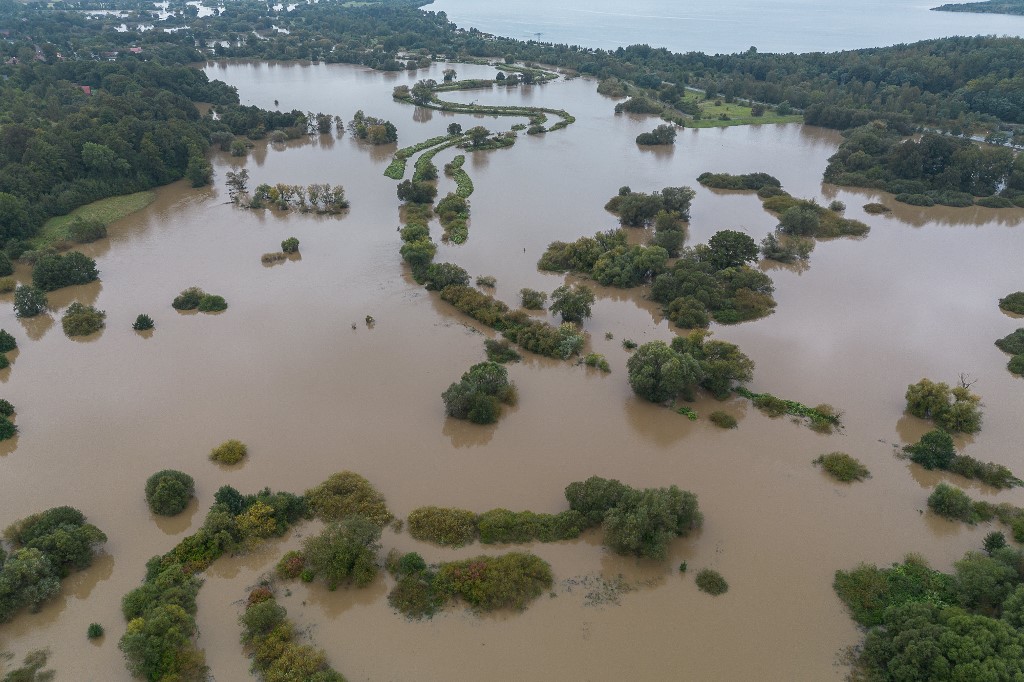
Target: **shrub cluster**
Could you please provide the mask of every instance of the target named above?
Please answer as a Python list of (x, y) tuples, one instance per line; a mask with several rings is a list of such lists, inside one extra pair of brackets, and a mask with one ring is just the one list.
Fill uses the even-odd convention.
[(147, 479), (145, 486), (145, 496), (150, 509), (155, 514), (166, 516), (173, 516), (183, 511), (194, 494), (194, 481), (192, 477), (180, 471), (174, 470), (163, 470), (154, 474)]
[(144, 331), (153, 329), (155, 325), (153, 320), (148, 314), (139, 314), (131, 327), (137, 331)]
[(924, 434), (917, 443), (904, 446), (903, 451), (912, 461), (929, 469), (940, 469), (959, 474), (967, 478), (978, 480), (997, 488), (1010, 488), (1024, 484), (1021, 480), (1014, 476), (1007, 467), (990, 462), (984, 463), (969, 456), (957, 454), (951, 436), (940, 428)]
[(758, 191), (765, 187), (781, 188), (781, 182), (770, 174), (759, 172), (744, 174), (715, 173), (705, 172), (698, 176), (697, 181), (703, 186), (716, 189), (735, 190)]
[(832, 406), (827, 404), (819, 404), (813, 408), (798, 402), (779, 398), (769, 393), (755, 394), (744, 387), (738, 387), (734, 389), (736, 393), (751, 400), (754, 406), (772, 418), (787, 414), (803, 418), (807, 420), (811, 429), (823, 433), (829, 433), (833, 430), (842, 426), (841, 413)]
[(97, 332), (105, 326), (106, 313), (91, 306), (87, 306), (75, 301), (69, 305), (62, 318), (62, 326), (66, 336), (86, 336)]
[(581, 514), (588, 525), (604, 524), (605, 544), (617, 553), (664, 559), (667, 554), (668, 543), (673, 537), (685, 536), (688, 532), (701, 526), (703, 517), (698, 508), (696, 494), (675, 487), (638, 490), (613, 479), (605, 479), (594, 476), (585, 481), (572, 483), (564, 490), (571, 509)]
[(1011, 373), (1019, 375), (1024, 375), (1024, 328), (1020, 328), (1003, 338), (996, 341), (995, 344), (999, 349), (1011, 354), (1012, 356), (1008, 363), (1007, 368)]
[(501, 412), (501, 404), (514, 405), (517, 398), (515, 386), (509, 381), (506, 368), (495, 362), (487, 361), (473, 366), (463, 375), (458, 383), (453, 383), (442, 395), (448, 416), (460, 419), (467, 419), (478, 424), (487, 424), (496, 422)]
[(521, 303), (522, 307), (531, 310), (542, 310), (548, 297), (545, 292), (535, 290), (527, 288), (520, 289)]
[(208, 294), (198, 287), (191, 287), (182, 291), (172, 302), (172, 307), (178, 310), (193, 310), (197, 309), (202, 312), (217, 312), (225, 310), (228, 306), (225, 300), (222, 296), (212, 294)]
[(80, 217), (76, 217), (67, 229), (69, 238), (76, 243), (88, 243), (96, 241), (107, 236), (107, 232), (105, 224), (101, 220), (84, 219)]
[(521, 360), (521, 355), (514, 349), (509, 341), (505, 340), (498, 340), (486, 339), (484, 342), (485, 351), (489, 361), (504, 364), (518, 362)]
[(718, 427), (725, 429), (730, 429), (737, 428), (738, 423), (735, 417), (723, 411), (714, 411), (709, 416), (709, 420)]
[(413, 538), (445, 546), (460, 547), (470, 543), (475, 539), (477, 532), (476, 526), (477, 517), (474, 512), (462, 509), (428, 506), (415, 509), (408, 515), (408, 530)]
[(650, 342), (639, 347), (627, 361), (627, 367), (630, 385), (637, 395), (652, 402), (660, 403), (672, 400), (681, 395), (685, 399), (692, 399), (696, 388), (702, 387), (721, 400), (727, 397), (734, 388), (734, 383), (752, 380), (754, 363), (733, 344), (709, 339), (710, 333), (705, 330), (695, 330), (685, 337), (675, 337), (670, 346), (660, 341)]
[(470, 205), (468, 200), (455, 193), (450, 193), (438, 202), (435, 210), (439, 221), (444, 229), (444, 239), (456, 244), (463, 244), (468, 237), (468, 223), (470, 215)]
[(547, 514), (528, 511), (516, 512), (498, 507), (481, 514), (477, 519), (476, 524), (481, 542), (485, 544), (517, 544), (537, 541), (542, 542), (554, 542), (576, 538), (591, 525), (581, 513), (572, 509), (555, 514)]
[(837, 480), (845, 482), (861, 481), (870, 477), (870, 472), (861, 462), (847, 453), (839, 452), (834, 452), (826, 454), (822, 454), (812, 462), (819, 465), (830, 475)]
[(376, 559), (380, 546), (381, 527), (365, 517), (358, 515), (350, 515), (327, 525), (321, 533), (306, 539), (301, 554), (304, 567), (301, 575), (305, 581), (322, 578), (330, 591), (342, 585), (367, 586), (376, 578), (378, 568)]
[(611, 371), (610, 366), (606, 358), (602, 354), (594, 353), (588, 353), (583, 359), (583, 364), (596, 368), (606, 373)]
[(251, 196), (247, 198), (241, 194), (237, 195), (237, 202), (247, 208), (253, 209), (274, 208), (282, 211), (297, 210), (303, 213), (313, 212), (319, 214), (338, 214), (349, 208), (350, 204), (345, 195), (345, 191), (342, 185), (333, 186), (328, 183), (313, 183), (306, 186), (278, 183), (274, 185), (264, 183), (257, 186)]
[(150, 559), (143, 584), (122, 597), (122, 610), (129, 627), (118, 644), (133, 675), (152, 680), (178, 680), (196, 682), (206, 679), (207, 673), (203, 652), (194, 646), (196, 597), (202, 582), (193, 575), (207, 568), (224, 553), (243, 549), (267, 537), (282, 535), (291, 525), (308, 514), (304, 499), (287, 493), (272, 493), (268, 488), (254, 495), (243, 495), (230, 486), (222, 486), (215, 495), (215, 501), (199, 531), (185, 538), (167, 554)]
[(776, 229), (777, 233), (788, 236), (826, 238), (845, 236), (863, 236), (871, 229), (864, 223), (853, 219), (843, 218), (840, 214), (825, 207), (818, 205), (816, 201), (799, 199), (784, 192), (762, 199), (762, 204), (765, 209), (780, 216), (780, 221)]
[(466, 270), (459, 266), (451, 263), (431, 263), (426, 269), (424, 277), (424, 284), (426, 289), (436, 291), (440, 291), (449, 285), (468, 286), (470, 278)]
[(661, 211), (673, 213), (681, 220), (685, 221), (689, 220), (690, 205), (696, 193), (689, 187), (667, 187), (649, 194), (633, 191), (628, 187), (621, 187), (618, 194), (606, 203), (605, 209), (619, 216), (621, 225), (628, 227), (642, 227), (650, 224)]
[(1003, 310), (1017, 314), (1024, 315), (1024, 291), (1019, 291), (1007, 295), (999, 300), (999, 307)]
[(355, 113), (347, 128), (359, 139), (367, 141), (374, 145), (389, 144), (397, 141), (397, 128), (389, 121), (366, 115), (360, 110)]
[(906, 392), (907, 410), (911, 415), (925, 419), (931, 419), (937, 426), (951, 433), (975, 433), (981, 430), (982, 417), (980, 409), (980, 397), (971, 392), (966, 382), (962, 380), (961, 385), (950, 388), (948, 384), (933, 382), (926, 378), (915, 384), (909, 385)]
[(333, 474), (317, 486), (305, 492), (304, 497), (313, 515), (326, 521), (334, 521), (342, 519), (347, 516), (358, 515), (368, 519), (380, 527), (387, 525), (394, 517), (388, 509), (384, 497), (363, 477), (351, 471), (344, 471)]
[(91, 565), (96, 547), (108, 540), (103, 532), (87, 521), (79, 510), (66, 506), (52, 508), (17, 521), (4, 531), (4, 537), (14, 548), (8, 556), (0, 549), (0, 623), (10, 620), (23, 606), (37, 611), (41, 605), (60, 591), (60, 581), (72, 572), (83, 569)]
[(523, 311), (511, 311), (506, 304), (469, 286), (451, 285), (441, 291), (441, 298), (474, 319), (501, 332), (504, 337), (529, 351), (554, 358), (567, 359), (581, 350), (586, 340), (576, 327), (570, 323), (554, 326), (540, 320), (533, 319)]
[(974, 501), (961, 489), (941, 482), (928, 498), (928, 506), (936, 513), (946, 518), (972, 524), (995, 519), (1009, 527), (1015, 540), (1024, 543), (1024, 509), (1008, 503), (993, 504), (985, 501)]
[(241, 639), (252, 655), (252, 671), (265, 680), (304, 680), (312, 682), (344, 682), (345, 678), (329, 666), (324, 651), (300, 642), (300, 636), (295, 626), (287, 617), (287, 610), (278, 604), (269, 588), (264, 587), (253, 590), (247, 603), (246, 609), (239, 619), (242, 629)]
[(695, 578), (695, 582), (698, 588), (703, 592), (716, 596), (723, 594), (728, 591), (728, 584), (724, 577), (717, 571), (705, 568), (698, 572)]
[(210, 459), (217, 462), (230, 465), (239, 463), (247, 454), (247, 446), (239, 440), (233, 439), (229, 439), (212, 450), (209, 456)]
[(883, 204), (874, 202), (872, 203), (868, 203), (863, 206), (863, 209), (866, 213), (875, 215), (888, 213), (892, 210)]
[(41, 289), (34, 286), (24, 285), (18, 285), (14, 292), (13, 303), (16, 316), (20, 318), (34, 317), (46, 311), (48, 303), (46, 293)]
[(35, 263), (32, 273), (32, 281), (34, 286), (44, 291), (51, 291), (68, 286), (85, 284), (98, 279), (98, 272), (95, 261), (79, 252), (72, 251), (62, 255), (56, 254), (43, 256)]
[(904, 562), (886, 569), (864, 564), (849, 572), (837, 571), (834, 587), (858, 622), (868, 627), (867, 638), (855, 661), (855, 670), (866, 679), (895, 679), (893, 672), (898, 671), (901, 679), (955, 680), (960, 679), (1011, 679), (1024, 673), (1024, 661), (1019, 654), (1024, 644), (1024, 593), (1021, 569), (1024, 551), (994, 544), (987, 553), (969, 552), (954, 564), (953, 575), (931, 570), (921, 556), (908, 555)]
[(665, 124), (660, 124), (653, 131), (642, 133), (636, 137), (636, 144), (641, 145), (655, 146), (658, 145), (673, 145), (677, 134), (675, 125)]

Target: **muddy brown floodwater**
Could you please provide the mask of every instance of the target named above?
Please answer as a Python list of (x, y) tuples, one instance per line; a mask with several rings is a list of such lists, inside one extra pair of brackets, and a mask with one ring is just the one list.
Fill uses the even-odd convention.
[[(797, 125), (684, 130), (670, 150), (640, 150), (632, 140), (656, 122), (612, 113), (614, 101), (596, 94), (594, 82), (579, 79), (505, 91), (448, 93), (451, 99), (563, 107), (578, 118), (566, 131), (521, 138), (512, 149), (470, 154), (465, 165), (475, 184), (468, 243), (439, 247), (437, 258), (498, 279), (497, 296), (512, 303), (523, 286), (550, 291), (565, 279), (534, 267), (546, 245), (617, 226), (602, 206), (623, 184), (642, 191), (689, 184), (695, 188), (689, 243), (703, 242), (720, 228), (740, 229), (759, 240), (776, 224), (754, 195), (701, 189), (695, 179), (702, 171), (772, 172), (793, 195), (846, 202), (848, 215), (872, 226), (866, 239), (820, 242), (806, 271), (773, 268), (779, 310), (767, 319), (713, 330), (717, 337), (739, 344), (758, 364), (751, 387), (810, 404), (828, 402), (844, 410), (844, 432), (824, 437), (785, 418), (770, 420), (741, 399), (697, 402), (701, 416), (721, 408), (739, 418), (739, 428), (728, 432), (637, 399), (628, 388), (622, 339), (670, 339), (676, 332), (640, 291), (601, 289), (588, 330), (592, 349), (609, 357), (611, 374), (528, 355), (510, 370), (521, 400), (495, 427), (446, 420), (439, 394), (483, 354), (482, 341), (489, 334), (412, 282), (400, 259), (395, 182), (382, 176), (393, 148), (367, 148), (345, 133), (278, 148), (259, 145), (245, 161), (216, 153), (214, 187), (167, 186), (149, 208), (112, 226), (109, 239), (81, 248), (98, 262), (102, 282), (56, 292), (50, 317), (19, 322), (5, 297), (0, 322), (21, 344), (10, 369), (1, 371), (2, 396), (16, 404), (20, 435), (0, 450), (1, 524), (55, 505), (76, 505), (110, 537), (103, 556), (89, 569), (70, 577), (57, 600), (0, 628), (0, 645), (18, 654), (49, 645), (59, 680), (128, 680), (116, 642), (124, 630), (119, 598), (142, 581), (145, 562), (198, 528), (218, 486), (300, 492), (342, 469), (358, 471), (380, 488), (398, 517), (426, 504), (559, 512), (565, 484), (597, 474), (641, 486), (677, 485), (697, 493), (706, 519), (703, 530), (673, 544), (668, 562), (651, 562), (609, 555), (594, 532), (577, 541), (529, 547), (552, 564), (557, 586), (523, 612), (480, 617), (454, 608), (427, 622), (409, 622), (387, 607), (385, 577), (368, 589), (331, 592), (297, 583), (283, 603), (349, 680), (841, 679), (846, 670), (838, 656), (861, 637), (831, 588), (833, 571), (865, 561), (887, 564), (914, 550), (944, 571), (990, 529), (946, 522), (922, 511), (931, 487), (944, 478), (990, 500), (1024, 503), (1022, 490), (1001, 493), (894, 459), (894, 446), (917, 439), (929, 425), (903, 414), (905, 386), (923, 377), (949, 381), (967, 371), (985, 402), (984, 429), (958, 443), (968, 454), (1024, 471), (1021, 379), (1012, 377), (993, 342), (1022, 324), (997, 310), (998, 297), (1024, 288), (1024, 211), (895, 207), (889, 216), (864, 215), (862, 204), (891, 197), (821, 185), (821, 173), (840, 138), (833, 132)], [(441, 73), (382, 74), (346, 65), (236, 64), (206, 66), (207, 74), (238, 86), (243, 103), (326, 112), (348, 119), (358, 108), (396, 123), (402, 146), (442, 133), (451, 121), (505, 130), (515, 121), (427, 111), (391, 101), (392, 86)], [(248, 585), (315, 527), (309, 524), (249, 555), (217, 561), (199, 597), (200, 642), (218, 682), (249, 678), (236, 620)], [(242, 165), (256, 183), (343, 183), (353, 207), (341, 218), (249, 211), (227, 204), (225, 173)], [(198, 498), (181, 517), (159, 521), (148, 512), (141, 492), (147, 475), (171, 466), (196, 478)], [(70, 340), (61, 333), (58, 310), (77, 298), (107, 311), (107, 328), (95, 338)], [(874, 478), (851, 486), (836, 484), (810, 463), (818, 453), (846, 450), (866, 463)], [(225, 296), (231, 307), (220, 315), (178, 314), (169, 301), (190, 284)], [(440, 561), (503, 548), (444, 550), (386, 531), (383, 544)], [(230, 437), (247, 442), (251, 456), (239, 467), (221, 467), (207, 460), (208, 450)], [(721, 570), (731, 590), (717, 599), (698, 592), (691, 576), (703, 566)], [(259, 257), (291, 235), (301, 239), (301, 259), (265, 268)], [(141, 311), (154, 316), (156, 331), (144, 338), (129, 327)], [(91, 644), (84, 634), (94, 620), (106, 626), (106, 638)], [(459, 64), (459, 78), (483, 77), (493, 70)], [(631, 589), (593, 594), (620, 577)], [(456, 154), (448, 149), (435, 159), (439, 167)]]

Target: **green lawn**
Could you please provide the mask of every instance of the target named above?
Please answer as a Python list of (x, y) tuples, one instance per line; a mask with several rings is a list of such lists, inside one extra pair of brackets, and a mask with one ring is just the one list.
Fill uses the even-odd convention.
[[(753, 124), (770, 124), (800, 122), (804, 119), (800, 114), (782, 116), (777, 114), (774, 110), (769, 109), (760, 117), (753, 117), (751, 107), (736, 103), (726, 103), (723, 99), (707, 100), (697, 93), (688, 93), (685, 99), (697, 103), (701, 111), (701, 120), (686, 120), (686, 127), (703, 128)], [(728, 117), (726, 121), (721, 118), (723, 114)]]
[(69, 214), (52, 218), (45, 223), (39, 235), (32, 239), (36, 248), (59, 241), (68, 239), (67, 228), (77, 217), (85, 219), (102, 221), (106, 226), (114, 222), (146, 207), (155, 199), (156, 194), (150, 190), (137, 193), (106, 198), (80, 207)]

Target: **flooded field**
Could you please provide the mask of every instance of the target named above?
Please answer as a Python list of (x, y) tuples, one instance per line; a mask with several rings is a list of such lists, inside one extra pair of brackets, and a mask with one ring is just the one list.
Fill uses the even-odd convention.
[[(642, 487), (676, 484), (697, 494), (706, 519), (702, 531), (674, 543), (667, 562), (640, 561), (606, 553), (594, 531), (577, 541), (528, 547), (553, 565), (555, 588), (524, 611), (481, 617), (453, 608), (427, 622), (409, 622), (387, 605), (388, 577), (360, 591), (294, 584), (282, 603), (348, 680), (842, 679), (841, 651), (861, 638), (831, 587), (833, 572), (865, 561), (887, 564), (914, 550), (944, 571), (991, 528), (948, 523), (922, 510), (932, 486), (947, 479), (988, 500), (1024, 503), (1023, 491), (999, 492), (895, 459), (893, 446), (916, 440), (930, 425), (903, 414), (905, 386), (923, 377), (950, 382), (966, 371), (985, 401), (982, 433), (957, 440), (964, 453), (1024, 472), (1023, 380), (1011, 376), (994, 341), (1024, 324), (998, 311), (997, 298), (1023, 288), (1024, 210), (914, 208), (877, 193), (822, 186), (821, 174), (840, 137), (831, 131), (794, 125), (682, 130), (673, 149), (650, 152), (633, 143), (655, 120), (613, 114), (614, 101), (597, 94), (594, 82), (579, 79), (517, 89), (447, 93), (444, 99), (564, 108), (578, 118), (566, 131), (522, 137), (512, 149), (467, 154), (466, 168), (475, 183), (469, 238), (464, 245), (440, 245), (436, 258), (497, 279), (496, 297), (514, 304), (522, 286), (550, 291), (566, 279), (535, 268), (546, 245), (618, 226), (602, 205), (624, 184), (639, 192), (686, 184), (696, 188), (688, 244), (703, 242), (719, 229), (741, 229), (758, 241), (777, 224), (753, 193), (709, 191), (695, 182), (702, 171), (772, 173), (796, 196), (846, 202), (848, 215), (872, 226), (868, 237), (819, 242), (806, 271), (773, 267), (778, 310), (768, 318), (731, 327), (713, 326), (716, 337), (737, 343), (757, 364), (751, 388), (810, 404), (831, 403), (844, 411), (845, 430), (826, 437), (784, 418), (768, 419), (742, 398), (693, 405), (702, 416), (722, 408), (741, 422), (730, 432), (639, 400), (629, 388), (622, 340), (670, 339), (676, 332), (642, 290), (599, 289), (588, 344), (613, 365), (609, 374), (528, 354), (509, 370), (521, 400), (495, 427), (446, 419), (440, 393), (483, 356), (483, 339), (492, 335), (413, 282), (399, 256), (397, 184), (382, 175), (396, 146), (369, 148), (346, 133), (276, 147), (260, 142), (246, 160), (216, 152), (214, 187), (167, 186), (149, 208), (114, 225), (108, 239), (81, 248), (98, 262), (101, 282), (54, 292), (50, 316), (18, 321), (5, 294), (0, 323), (20, 341), (10, 369), (0, 371), (1, 396), (16, 404), (20, 435), (0, 449), (1, 524), (54, 505), (75, 505), (109, 536), (104, 556), (66, 581), (61, 597), (0, 627), (0, 646), (17, 654), (49, 645), (58, 680), (129, 680), (116, 642), (124, 630), (119, 598), (143, 579), (145, 561), (198, 528), (218, 486), (302, 492), (340, 469), (360, 472), (382, 491), (397, 517), (423, 505), (560, 511), (565, 484), (599, 474)], [(383, 74), (345, 65), (209, 64), (205, 72), (238, 87), (243, 103), (350, 117), (358, 109), (396, 123), (401, 147), (442, 133), (451, 121), (505, 131), (515, 121), (429, 111), (391, 101), (392, 86), (441, 76), (442, 64), (411, 74)], [(199, 601), (200, 642), (218, 682), (249, 679), (237, 621), (248, 586), (315, 527), (311, 523), (247, 556), (221, 559), (206, 574)], [(225, 174), (244, 166), (256, 183), (342, 183), (352, 204), (346, 215), (328, 217), (245, 210), (228, 203)], [(180, 469), (195, 477), (198, 499), (179, 518), (154, 518), (142, 498), (145, 478), (163, 467)], [(71, 341), (59, 328), (60, 311), (76, 299), (107, 311), (107, 328), (96, 337)], [(810, 463), (818, 454), (846, 450), (867, 464), (874, 477), (853, 487), (835, 483)], [(177, 313), (169, 302), (192, 284), (225, 297), (231, 307), (217, 315)], [(421, 552), (429, 562), (503, 551), (501, 547), (442, 550), (388, 530), (382, 545)], [(206, 459), (211, 448), (230, 437), (248, 443), (250, 456), (242, 466), (222, 467)], [(692, 575), (704, 566), (720, 570), (731, 586), (717, 599), (697, 591)], [(301, 241), (301, 258), (266, 268), (259, 258), (292, 235)], [(887, 216), (865, 215), (860, 206), (880, 199), (895, 209)], [(157, 321), (149, 337), (130, 330), (142, 311)], [(493, 69), (458, 64), (459, 78), (490, 77)], [(92, 644), (84, 635), (90, 621), (104, 624), (107, 636)], [(456, 154), (451, 148), (434, 159), (439, 168)], [(441, 196), (455, 184), (442, 176)]]

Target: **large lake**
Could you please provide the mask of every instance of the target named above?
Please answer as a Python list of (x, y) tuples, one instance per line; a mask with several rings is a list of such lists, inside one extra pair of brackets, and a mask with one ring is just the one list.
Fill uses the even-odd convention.
[[(382, 175), (395, 147), (369, 148), (348, 134), (319, 136), (277, 147), (260, 142), (246, 160), (214, 152), (215, 185), (195, 190), (182, 182), (160, 189), (155, 204), (111, 227), (110, 238), (81, 248), (98, 261), (102, 282), (53, 292), (53, 314), (17, 321), (5, 294), (0, 321), (20, 342), (12, 367), (0, 372), (2, 395), (17, 405), (20, 435), (0, 448), (1, 524), (60, 503), (80, 507), (111, 539), (95, 566), (69, 578), (59, 598), (0, 627), (0, 642), (19, 656), (32, 647), (51, 646), (59, 680), (129, 680), (115, 642), (124, 630), (119, 598), (141, 582), (147, 558), (166, 551), (199, 527), (219, 485), (301, 492), (339, 469), (358, 471), (379, 487), (399, 518), (423, 504), (559, 512), (565, 484), (597, 474), (642, 487), (675, 484), (697, 493), (707, 520), (702, 531), (673, 544), (668, 562), (638, 561), (605, 552), (595, 531), (576, 541), (526, 547), (552, 564), (556, 587), (523, 612), (478, 617), (454, 607), (427, 622), (409, 622), (387, 606), (388, 576), (361, 590), (326, 591), (320, 584), (281, 586), (288, 612), (349, 680), (835, 680), (846, 674), (836, 654), (862, 637), (831, 588), (833, 572), (865, 560), (885, 565), (915, 550), (944, 571), (991, 528), (951, 523), (921, 511), (935, 483), (948, 479), (991, 501), (1024, 504), (1024, 490), (999, 492), (895, 459), (893, 445), (917, 440), (929, 424), (903, 415), (905, 386), (925, 376), (949, 381), (969, 371), (986, 402), (984, 431), (957, 444), (972, 456), (1022, 470), (1021, 386), (992, 342), (1022, 324), (997, 309), (996, 299), (1020, 287), (1024, 210), (918, 208), (897, 204), (884, 194), (822, 186), (821, 173), (840, 138), (835, 132), (795, 124), (681, 131), (675, 146), (658, 152), (638, 148), (633, 138), (655, 120), (613, 114), (614, 101), (596, 93), (594, 81), (577, 79), (518, 89), (449, 93), (451, 99), (566, 108), (578, 121), (562, 132), (521, 137), (513, 149), (469, 154), (465, 165), (475, 184), (469, 240), (462, 246), (440, 244), (437, 258), (498, 279), (497, 296), (512, 303), (523, 286), (550, 291), (566, 279), (535, 268), (545, 245), (616, 226), (602, 205), (623, 184), (644, 191), (685, 184), (696, 187), (689, 243), (703, 242), (723, 227), (742, 230), (759, 240), (777, 224), (752, 193), (716, 192), (696, 186), (701, 171), (771, 172), (796, 196), (846, 202), (848, 215), (872, 226), (866, 239), (820, 242), (807, 269), (770, 268), (780, 307), (771, 317), (732, 327), (713, 326), (716, 336), (739, 344), (758, 364), (751, 387), (812, 404), (828, 401), (845, 411), (844, 433), (825, 437), (785, 418), (769, 419), (741, 398), (699, 401), (697, 422), (636, 398), (628, 387), (622, 338), (670, 340), (676, 332), (640, 290), (599, 289), (594, 315), (585, 325), (592, 349), (608, 356), (612, 374), (533, 356), (509, 368), (521, 400), (496, 426), (483, 427), (445, 418), (440, 393), (483, 355), (482, 339), (492, 335), (413, 282), (399, 256), (397, 183)], [(441, 76), (442, 63), (414, 73), (381, 73), (346, 65), (210, 63), (205, 72), (238, 87), (243, 103), (328, 112), (349, 119), (358, 108), (396, 123), (402, 146), (440, 134), (450, 122), (507, 130), (514, 120), (441, 113), (392, 101), (392, 86)], [(200, 641), (218, 682), (250, 679), (236, 621), (249, 586), (316, 527), (309, 524), (247, 556), (221, 559), (207, 572), (199, 600)], [(244, 166), (256, 183), (342, 183), (353, 205), (339, 218), (245, 210), (226, 202), (225, 175)], [(170, 466), (196, 477), (198, 500), (176, 519), (154, 518), (145, 507), (142, 483), (154, 471)], [(76, 298), (107, 311), (107, 328), (94, 338), (70, 340), (60, 331), (60, 311)], [(810, 464), (817, 454), (847, 450), (866, 463), (875, 477), (854, 486), (836, 484)], [(169, 307), (174, 294), (192, 284), (226, 296), (231, 308), (219, 315), (180, 314)], [(420, 552), (431, 562), (509, 549), (478, 545), (450, 551), (387, 530), (383, 548)], [(247, 442), (251, 457), (238, 467), (220, 467), (207, 460), (209, 449), (229, 437)], [(728, 594), (714, 599), (697, 591), (691, 574), (710, 565), (732, 585)], [(301, 259), (266, 268), (259, 257), (290, 235), (301, 239)], [(620, 577), (630, 588), (613, 603), (593, 604), (592, 593)], [(739, 429), (722, 432), (705, 419), (715, 409), (739, 418)], [(132, 332), (130, 322), (144, 310), (157, 320), (150, 339)], [(894, 206), (892, 215), (868, 216), (860, 206), (879, 199)], [(109, 634), (95, 645), (84, 637), (89, 622), (101, 622)], [(490, 77), (494, 69), (459, 64), (459, 78)], [(439, 168), (456, 154), (450, 149), (435, 158)], [(442, 176), (441, 195), (454, 185)]]
[(437, 0), (423, 10), (444, 12), (459, 26), (514, 38), (612, 49), (642, 43), (679, 52), (698, 51), (710, 54), (739, 52), (755, 45), (760, 52), (814, 52), (874, 47), (956, 35), (1024, 35), (1024, 17), (989, 14), (935, 12), (928, 9), (944, 3), (938, 0), (684, 0), (566, 0), (556, 3), (545, 0), (516, 0), (509, 2), (481, 2), (477, 0)]

